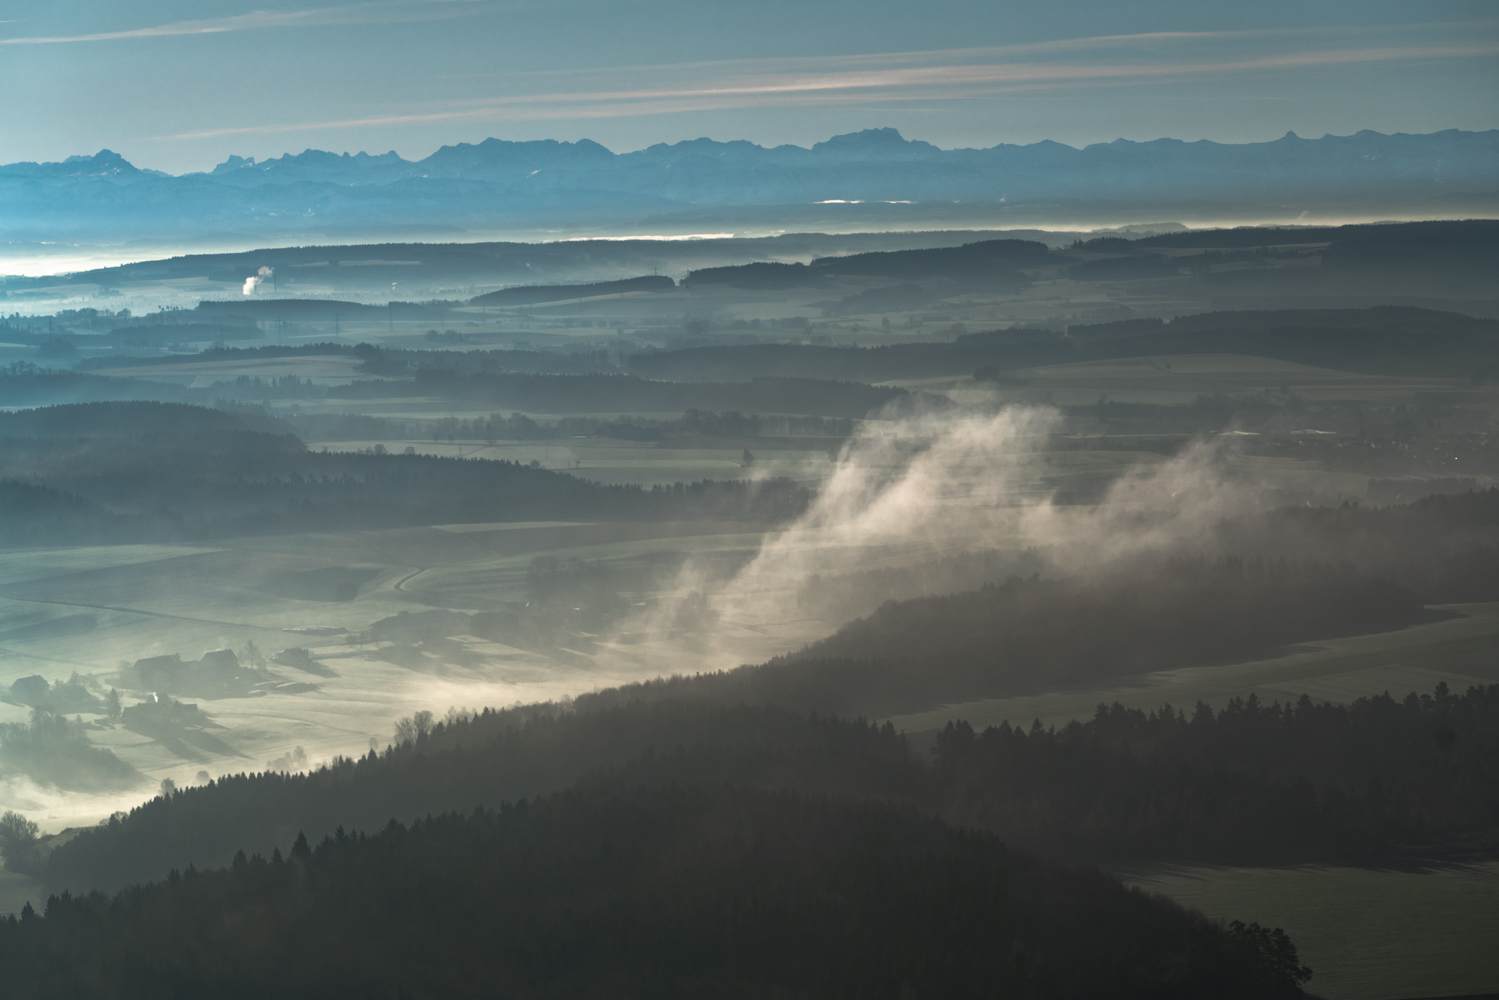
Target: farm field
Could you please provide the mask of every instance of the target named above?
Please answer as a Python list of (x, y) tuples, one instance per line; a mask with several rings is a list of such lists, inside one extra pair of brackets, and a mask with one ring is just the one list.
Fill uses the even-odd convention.
[(1433, 610), (1452, 617), (1387, 632), (1333, 639), (1289, 648), (1280, 656), (1262, 660), (1168, 670), (1126, 679), (1106, 687), (1088, 687), (961, 703), (893, 718), (895, 726), (922, 741), (930, 741), (949, 720), (966, 720), (977, 729), (1006, 722), (1027, 724), (1038, 717), (1044, 725), (1063, 725), (1070, 720), (1091, 718), (1098, 704), (1119, 702), (1130, 708), (1153, 710), (1167, 704), (1188, 710), (1200, 700), (1219, 708), (1230, 698), (1256, 695), (1261, 701), (1294, 701), (1304, 693), (1318, 701), (1342, 703), (1387, 692), (1398, 699), (1411, 691), (1428, 694), (1441, 681), (1457, 692), (1472, 686), (1499, 682), (1499, 604), (1444, 605)]
[(1499, 870), (1499, 861), (1473, 864), (1384, 869), (1343, 867), (1243, 868), (1166, 865), (1126, 869), (1118, 872), (1129, 884), (1164, 895), (1215, 918), (1283, 927), (1297, 944), (1301, 961), (1314, 969), (1307, 993), (1330, 1000), (1395, 1000), (1408, 997), (1461, 996), (1499, 992)]

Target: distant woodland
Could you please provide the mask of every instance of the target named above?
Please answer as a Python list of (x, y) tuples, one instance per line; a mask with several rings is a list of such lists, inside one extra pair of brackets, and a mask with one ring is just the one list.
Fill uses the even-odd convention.
[(804, 489), (784, 481), (679, 484), (669, 489), (605, 486), (513, 462), (309, 450), (281, 424), (267, 418), (184, 405), (141, 402), (62, 406), (0, 414), (0, 545), (171, 540), (232, 535), (508, 520), (550, 520), (558, 517), (649, 520), (706, 517), (759, 521), (792, 517), (807, 502)]
[(875, 382), (892, 379), (963, 375), (981, 371), (1003, 372), (1039, 366), (1154, 355), (1233, 353), (1266, 357), (1340, 370), (1378, 374), (1468, 378), (1499, 363), (1499, 322), (1417, 308), (1384, 306), (1364, 309), (1325, 309), (1219, 312), (1180, 317), (1169, 322), (1154, 319), (1074, 326), (1063, 339), (1048, 331), (1010, 330), (960, 335), (951, 342), (899, 344), (866, 348), (786, 344), (724, 345), (636, 355), (630, 359), (630, 371), (653, 378), (711, 380), (787, 374)]

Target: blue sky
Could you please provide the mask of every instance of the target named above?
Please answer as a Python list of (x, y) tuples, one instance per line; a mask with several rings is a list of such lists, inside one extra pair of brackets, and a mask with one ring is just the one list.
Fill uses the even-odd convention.
[(806, 145), (836, 133), (886, 125), (945, 147), (1054, 139), (1076, 145), (1122, 137), (1257, 141), (1282, 135), (1499, 128), (1499, 5), (1487, 0), (1235, 2), (1055, 0), (1046, 4), (959, 0), (806, 0), (606, 2), (602, 0), (321, 0), (236, 4), (207, 0), (0, 0), (0, 162), (59, 158), (108, 146), (141, 165), (177, 172), (208, 168), (232, 153), (260, 158), (310, 148), (426, 155), (441, 144), (486, 138), (591, 138), (619, 151), (699, 136)]

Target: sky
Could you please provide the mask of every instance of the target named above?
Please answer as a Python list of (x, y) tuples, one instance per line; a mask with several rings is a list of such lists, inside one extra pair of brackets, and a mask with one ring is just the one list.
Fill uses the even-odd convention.
[(205, 0), (0, 0), (0, 162), (55, 160), (110, 148), (138, 165), (177, 173), (208, 169), (233, 154), (261, 159), (310, 148), (424, 157), (441, 145), (485, 139), (593, 139), (619, 152), (699, 137), (808, 145), (836, 134), (886, 125), (946, 148), (1055, 140), (1071, 144), (1166, 137), (1241, 142), (1372, 130), (1413, 132), (1499, 128), (1499, 4), (1488, 0), (1263, 0), (1229, 3), (1204, 0), (1052, 0), (1042, 3), (996, 0), (768, 0), (731, 4), (705, 0), (361, 0), (288, 0), (239, 4)]

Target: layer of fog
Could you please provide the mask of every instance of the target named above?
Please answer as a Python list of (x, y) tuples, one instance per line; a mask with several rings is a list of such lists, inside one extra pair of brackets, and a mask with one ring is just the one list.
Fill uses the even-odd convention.
[(1059, 504), (1056, 488), (1048, 483), (1047, 441), (1061, 430), (1062, 416), (1050, 407), (1009, 406), (996, 413), (930, 413), (888, 421), (873, 421), (841, 450), (836, 467), (807, 512), (786, 529), (767, 537), (756, 557), (728, 580), (716, 579), (713, 569), (688, 560), (668, 594), (620, 632), (634, 637), (635, 646), (613, 645), (613, 651), (660, 675), (726, 669), (792, 650), (810, 638), (819, 638), (841, 623), (811, 620), (798, 597), (808, 581), (906, 565), (947, 555), (986, 551), (988, 578), (967, 581), (972, 587), (1002, 575), (1043, 570), (1052, 575), (1075, 575), (1101, 571), (1126, 560), (1191, 545), (1219, 520), (1263, 507), (1265, 486), (1235, 473), (1230, 438), (1198, 439), (1171, 458), (1128, 466), (1107, 486), (1097, 503)]

